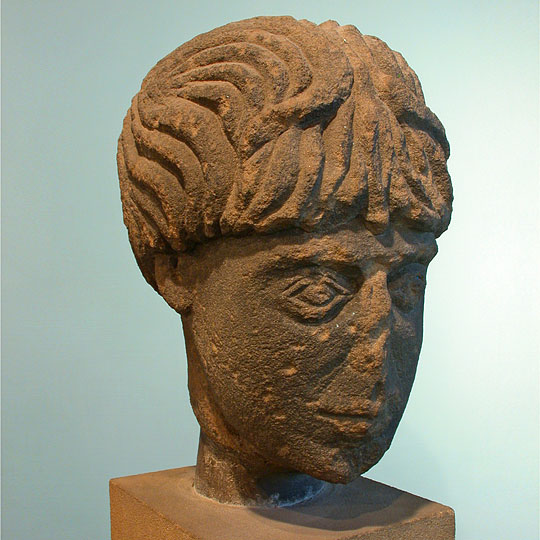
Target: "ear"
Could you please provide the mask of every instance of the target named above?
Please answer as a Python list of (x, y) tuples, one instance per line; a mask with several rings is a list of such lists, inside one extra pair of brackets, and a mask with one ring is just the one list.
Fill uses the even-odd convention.
[(175, 311), (182, 315), (187, 313), (191, 307), (192, 303), (192, 293), (191, 289), (186, 282), (188, 281), (184, 266), (179, 264), (177, 257), (164, 254), (158, 254), (155, 259), (155, 276), (158, 292)]

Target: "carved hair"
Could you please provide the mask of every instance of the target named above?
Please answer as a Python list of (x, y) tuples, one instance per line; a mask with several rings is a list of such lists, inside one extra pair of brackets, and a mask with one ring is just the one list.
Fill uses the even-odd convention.
[(372, 232), (382, 232), (392, 221), (439, 236), (448, 226), (451, 212), (452, 190), (446, 164), (450, 149), (441, 123), (425, 104), (419, 80), (402, 57), (377, 38), (363, 35), (355, 28), (331, 22), (318, 25), (288, 17), (260, 17), (226, 25), (188, 41), (159, 62), (147, 75), (127, 114), (119, 142), (118, 163), (124, 218), (135, 255), (146, 279), (155, 287), (154, 258), (159, 253), (177, 253), (213, 237), (272, 232), (292, 228), (308, 230), (340, 224), (359, 217)]

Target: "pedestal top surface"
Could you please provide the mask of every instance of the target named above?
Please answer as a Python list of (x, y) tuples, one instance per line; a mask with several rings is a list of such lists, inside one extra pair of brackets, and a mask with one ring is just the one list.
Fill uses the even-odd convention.
[(293, 506), (276, 508), (244, 507), (220, 504), (197, 494), (193, 488), (194, 466), (119, 478), (110, 481), (113, 486), (122, 490), (196, 538), (227, 540), (234, 538), (249, 538), (253, 540), (278, 540), (319, 539), (330, 540), (371, 537), (370, 533), (398, 528), (410, 523), (435, 520), (450, 516), (453, 523), (453, 512), (451, 508), (362, 477), (347, 485), (330, 485), (310, 500)]

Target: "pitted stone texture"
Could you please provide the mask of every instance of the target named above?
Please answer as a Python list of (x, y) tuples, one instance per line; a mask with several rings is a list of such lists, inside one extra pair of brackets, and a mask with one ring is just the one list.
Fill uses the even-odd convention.
[(454, 540), (454, 514), (451, 508), (361, 477), (347, 486), (329, 485), (323, 493), (311, 500), (295, 506), (279, 508), (249, 509), (245, 507), (223, 505), (198, 495), (193, 491), (194, 468), (190, 467), (115, 479), (110, 483), (112, 540), (341, 540)]
[(182, 318), (188, 361), (190, 399), (202, 432), (194, 484), (198, 492), (220, 502), (262, 507), (308, 496), (324, 482), (349, 483), (378, 462), (389, 447), (409, 398), (420, 352), (427, 266), (437, 252), (436, 239), (449, 224), (453, 194), (446, 164), (450, 149), (441, 123), (426, 105), (418, 78), (402, 57), (380, 40), (331, 21), (320, 25), (287, 17), (260, 17), (230, 24), (194, 38), (165, 57), (147, 75), (126, 116), (118, 148), (118, 166), (124, 217), (134, 254), (145, 278)]

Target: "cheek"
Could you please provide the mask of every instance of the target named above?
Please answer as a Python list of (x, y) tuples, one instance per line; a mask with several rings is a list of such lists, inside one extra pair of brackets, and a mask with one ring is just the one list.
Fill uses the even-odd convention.
[(286, 390), (292, 386), (289, 381), (295, 379), (298, 373), (298, 358), (305, 349), (304, 340), (293, 332), (282, 316), (265, 300), (265, 296), (248, 284), (244, 286), (240, 279), (235, 283), (214, 281), (211, 287), (204, 291), (193, 310), (193, 325), (197, 332), (198, 349), (203, 362), (208, 384), (225, 419), (239, 431), (261, 424), (272, 411), (282, 407), (287, 400)]
[(300, 424), (313, 413), (305, 405), (317, 399), (320, 389), (336, 367), (341, 364), (354, 337), (345, 325), (330, 324), (320, 325), (303, 324), (282, 313), (279, 307), (269, 302), (259, 301), (260, 295), (246, 296), (239, 302), (233, 302), (230, 295), (219, 296), (218, 291), (213, 291), (214, 309), (198, 310), (199, 316), (194, 322), (199, 330), (200, 351), (205, 361), (208, 382), (227, 421), (240, 432), (248, 430), (259, 430), (274, 418), (286, 425)]
[(392, 335), (390, 344), (391, 348), (392, 367), (396, 372), (399, 385), (403, 389), (410, 390), (415, 375), (422, 342), (422, 325), (423, 315), (421, 306), (415, 310), (407, 314), (403, 314), (397, 311), (394, 315), (394, 322)]

